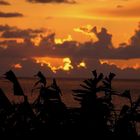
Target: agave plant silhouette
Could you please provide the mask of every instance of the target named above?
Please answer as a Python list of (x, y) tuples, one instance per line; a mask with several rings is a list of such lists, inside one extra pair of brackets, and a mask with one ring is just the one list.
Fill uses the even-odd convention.
[(108, 109), (108, 114), (106, 114), (105, 119), (106, 117), (106, 121), (108, 125), (108, 126), (112, 132), (114, 128), (114, 124), (116, 123), (117, 118), (117, 114), (114, 108), (114, 105), (112, 101), (112, 96), (114, 95), (118, 95), (118, 94), (117, 92), (113, 90), (112, 85), (113, 80), (116, 75), (115, 74), (110, 72), (111, 73), (107, 76), (105, 78), (103, 81), (103, 85), (102, 89), (104, 92), (104, 96), (103, 103), (106, 104), (106, 105)]
[(126, 90), (120, 95), (123, 97), (127, 98), (129, 101), (132, 109), (133, 103), (132, 98), (130, 92), (130, 90)]
[[(76, 100), (80, 101), (81, 106), (81, 110), (83, 115), (86, 120), (89, 120), (90, 125), (94, 130), (95, 133), (100, 133), (100, 132), (106, 135), (109, 133), (111, 133), (110, 128), (111, 130), (110, 126), (112, 125), (111, 119), (112, 119), (113, 106), (114, 107), (111, 101), (112, 101), (112, 96), (114, 92), (112, 88), (112, 81), (115, 76), (115, 74), (114, 73), (110, 73), (109, 76), (104, 78), (104, 76), (102, 73), (98, 74), (97, 73), (95, 69), (93, 72), (92, 70), (93, 77), (84, 81), (83, 80), (84, 84), (80, 84), (80, 87), (81, 85), (82, 89), (73, 90), (75, 99)], [(103, 96), (98, 96), (98, 95), (102, 95)], [(109, 126), (108, 124), (109, 122)]]
[[(110, 73), (108, 77), (104, 77), (106, 78), (103, 80), (103, 89), (105, 93), (105, 96), (109, 97), (110, 98), (111, 98), (111, 94), (113, 93), (112, 85), (112, 81), (116, 75), (114, 73)], [(110, 100), (111, 100), (112, 99), (110, 99)]]
[(102, 88), (99, 84), (103, 79), (103, 74), (101, 73), (98, 75), (96, 71), (97, 70), (92, 71), (93, 77), (93, 78), (88, 79), (83, 81), (84, 84), (80, 84), (80, 86), (84, 89), (81, 89), (73, 90), (74, 93), (77, 93), (75, 94), (74, 95), (75, 98), (73, 99), (80, 101), (81, 105), (83, 105), (83, 102), (86, 101), (88, 100), (86, 99), (91, 100), (97, 98), (97, 94), (96, 93), (101, 91), (102, 89)]

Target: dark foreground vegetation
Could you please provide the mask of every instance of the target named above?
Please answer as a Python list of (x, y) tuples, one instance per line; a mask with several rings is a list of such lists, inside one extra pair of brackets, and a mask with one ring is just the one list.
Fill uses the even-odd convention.
[[(53, 138), (53, 137), (69, 139), (70, 138), (98, 139), (102, 137), (115, 139), (113, 138), (139, 139), (138, 131), (136, 125), (140, 120), (140, 114), (139, 110), (140, 102), (140, 97), (136, 101), (132, 101), (130, 92), (131, 91), (127, 90), (122, 93), (119, 93), (113, 90), (112, 85), (112, 81), (116, 75), (114, 73), (110, 73), (106, 78), (102, 73), (97, 74), (96, 70), (91, 73), (93, 73), (93, 77), (84, 81), (80, 85), (80, 89), (73, 90), (73, 95), (75, 100), (79, 102), (81, 106), (80, 108), (67, 108), (65, 104), (61, 101), (61, 91), (54, 78), (51, 85), (47, 85), (46, 77), (40, 72), (37, 73), (38, 80), (33, 87), (32, 93), (35, 89), (39, 89), (39, 96), (32, 105), (28, 101), (28, 97), (24, 93), (14, 73), (11, 70), (5, 73), (5, 78), (10, 81), (13, 85), (13, 92), (15, 96), (24, 96), (24, 101), (20, 104), (12, 104), (5, 95), (2, 89), (0, 89), (0, 136), (11, 137), (34, 137), (36, 136), (48, 138), (49, 137)], [(113, 96), (117, 96), (120, 98), (126, 98), (130, 102), (129, 106), (124, 104), (120, 111), (116, 111), (112, 100)]]

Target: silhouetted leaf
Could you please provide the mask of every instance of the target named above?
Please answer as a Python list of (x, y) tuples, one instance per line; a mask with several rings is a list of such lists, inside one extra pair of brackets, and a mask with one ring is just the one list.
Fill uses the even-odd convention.
[(102, 74), (104, 73), (100, 73), (100, 75), (98, 77), (98, 82), (102, 80), (104, 75)]
[(87, 90), (78, 89), (76, 90), (72, 90), (73, 92), (78, 93), (84, 93), (85, 94), (90, 92)]
[(22, 88), (15, 74), (12, 70), (10, 70), (3, 75), (7, 76), (5, 78), (9, 80), (11, 83), (12, 81), (13, 87), (13, 89), (14, 95), (19, 96), (24, 96), (24, 93)]
[(80, 84), (80, 86), (86, 89), (91, 90), (91, 88), (84, 85)]
[(110, 73), (109, 75), (109, 79), (112, 80), (113, 80), (113, 79), (116, 75), (114, 73)]
[(92, 73), (96, 79), (97, 77), (97, 73), (95, 69), (93, 72), (92, 70)]
[(105, 81), (109, 83), (112, 81), (107, 77), (105, 77)]
[(81, 102), (83, 100), (81, 98), (77, 98), (75, 97), (74, 99)]
[(103, 81), (103, 85), (104, 83), (105, 87), (109, 88), (107, 87), (110, 87), (110, 84), (105, 81)]
[(131, 98), (130, 91), (131, 90), (126, 90), (120, 95), (123, 97), (129, 98), (130, 99)]
[(138, 114), (133, 115), (133, 116), (132, 120), (135, 121), (140, 122), (140, 114), (136, 113)]
[(84, 80), (84, 84), (85, 83), (90, 87), (94, 86), (93, 85), (92, 82), (88, 79), (89, 80)]

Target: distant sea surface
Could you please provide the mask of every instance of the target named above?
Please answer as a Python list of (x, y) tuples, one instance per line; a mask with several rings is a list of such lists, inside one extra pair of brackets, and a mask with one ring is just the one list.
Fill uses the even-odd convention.
[[(81, 88), (80, 85), (81, 84), (82, 84), (85, 79), (74, 79), (60, 78), (56, 78), (56, 80), (58, 84), (62, 91), (63, 97), (62, 95), (62, 99), (67, 106), (70, 107), (79, 107), (79, 103), (73, 99), (73, 94), (72, 90), (75, 89)], [(135, 100), (140, 96), (140, 80), (118, 80), (118, 79), (113, 81), (113, 86), (112, 84), (113, 89), (119, 92), (123, 92), (125, 90), (130, 90), (134, 101)], [(39, 93), (39, 90), (35, 90), (31, 95), (31, 91), (34, 84), (38, 79), (28, 78), (19, 78), (19, 81), (23, 89), (25, 94), (28, 95), (28, 98), (31, 103), (36, 99)], [(12, 84), (8, 81), (4, 79), (0, 79), (0, 88), (2, 88), (2, 89), (11, 102), (21, 102), (23, 99), (20, 97), (13, 96)], [(130, 103), (126, 100), (128, 99), (122, 99), (114, 96), (113, 101), (116, 105), (116, 106), (120, 106), (119, 107), (125, 103)], [(48, 80), (47, 78), (47, 83), (48, 85), (51, 84), (52, 80), (50, 77)]]

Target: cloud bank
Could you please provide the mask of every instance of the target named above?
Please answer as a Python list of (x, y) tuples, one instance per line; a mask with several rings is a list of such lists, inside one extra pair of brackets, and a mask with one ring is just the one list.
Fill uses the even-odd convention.
[[(65, 41), (61, 44), (57, 44), (55, 41), (56, 35), (52, 32), (48, 32), (48, 30), (40, 29), (20, 29), (16, 27), (12, 27), (8, 25), (0, 25), (0, 30), (1, 38), (4, 38), (0, 42), (0, 64), (1, 68), (0, 73), (4, 72), (11, 68), (15, 70), (19, 75), (29, 75), (35, 71), (40, 70), (44, 71), (51, 75), (54, 75), (49, 65), (45, 64), (41, 65), (40, 63), (36, 63), (35, 58), (39, 57), (60, 58), (70, 58), (73, 68), (68, 71), (64, 71), (63, 69), (58, 69), (54, 76), (64, 76), (68, 76), (73, 75), (71, 76), (77, 77), (88, 76), (90, 71), (94, 69), (105, 72), (110, 71), (114, 72), (122, 78), (127, 78), (128, 74), (130, 79), (131, 77), (136, 78), (140, 75), (140, 70), (138, 69), (127, 68), (123, 70), (120, 69), (114, 65), (101, 64), (100, 59), (127, 59), (140, 58), (140, 29), (138, 28), (130, 39), (130, 44), (124, 43), (120, 44), (119, 48), (114, 48), (112, 41), (112, 36), (106, 28), (102, 27), (100, 31), (98, 31), (96, 26), (94, 26), (89, 30), (84, 29), (80, 28), (85, 32), (89, 32), (94, 33), (97, 38), (96, 42), (93, 40), (88, 42), (82, 43), (73, 40), (69, 41)], [(86, 65), (86, 68), (78, 67), (78, 66), (81, 61), (84, 61)], [(39, 37), (39, 42), (35, 46), (36, 41)], [(20, 38), (23, 41), (19, 41)]]
[(16, 12), (10, 13), (0, 12), (0, 17), (3, 18), (8, 18), (19, 17), (23, 17), (24, 15), (20, 13)]
[(10, 5), (10, 3), (6, 1), (0, 0), (0, 5), (2, 5), (6, 6)]
[(77, 2), (73, 0), (27, 0), (28, 2), (33, 3), (40, 3), (44, 4), (51, 3), (62, 3), (75, 4)]

